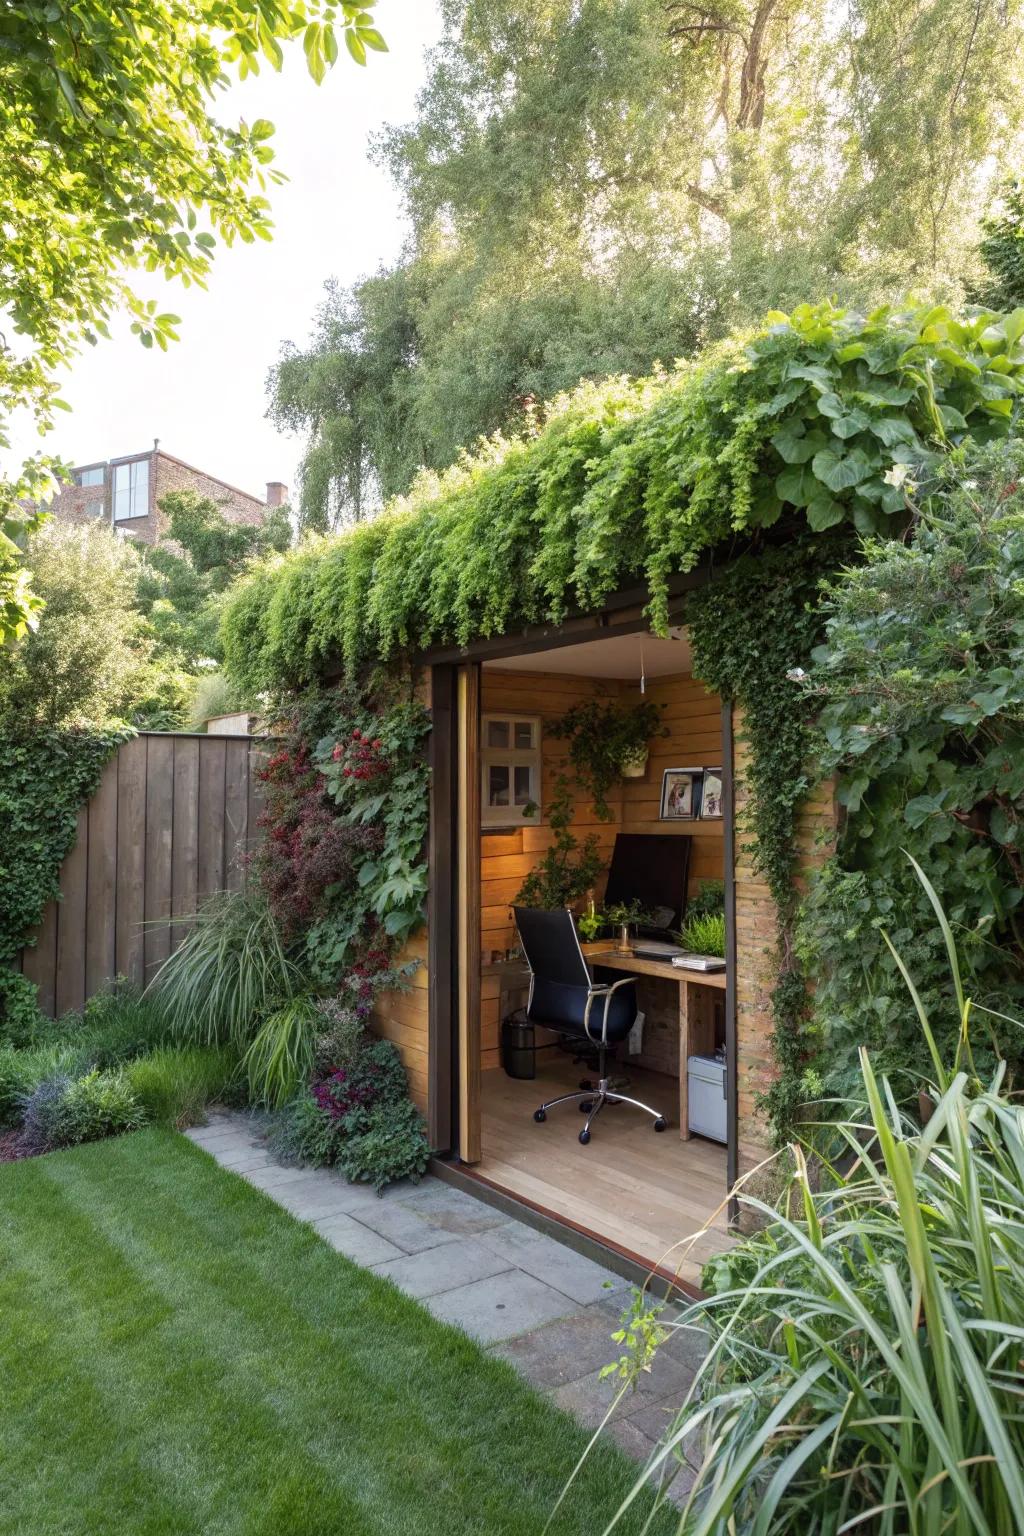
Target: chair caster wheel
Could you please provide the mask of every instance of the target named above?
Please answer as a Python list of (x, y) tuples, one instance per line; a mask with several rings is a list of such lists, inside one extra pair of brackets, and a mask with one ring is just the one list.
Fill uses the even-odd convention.
[(664, 1117), (660, 1117), (654, 1121), (654, 1128), (655, 1132), (664, 1132), (667, 1128), (667, 1121)]
[(579, 1134), (578, 1139), (581, 1145), (587, 1145), (591, 1139), (591, 1132), (586, 1129), (582, 1129)]
[(539, 1109), (534, 1112), (534, 1120), (538, 1123), (543, 1123), (547, 1117), (545, 1109)]
[(578, 1107), (580, 1113), (587, 1114), (591, 1112), (593, 1105), (591, 1101), (582, 1101)]

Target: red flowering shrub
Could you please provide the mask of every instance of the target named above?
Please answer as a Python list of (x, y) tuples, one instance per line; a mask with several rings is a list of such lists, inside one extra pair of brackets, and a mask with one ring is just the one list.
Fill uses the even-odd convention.
[(341, 773), (343, 778), (366, 782), (380, 781), (388, 777), (393, 769), (380, 738), (373, 738), (355, 728), (347, 740), (336, 744), (331, 753), (332, 762), (341, 764)]

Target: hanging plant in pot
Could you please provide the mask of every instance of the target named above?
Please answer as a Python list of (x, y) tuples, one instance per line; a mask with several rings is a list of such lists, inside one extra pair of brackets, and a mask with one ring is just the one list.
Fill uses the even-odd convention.
[(603, 820), (612, 820), (612, 814), (607, 799), (609, 791), (623, 778), (642, 777), (646, 771), (650, 739), (669, 734), (661, 722), (661, 707), (648, 700), (630, 708), (589, 700), (575, 706), (548, 728), (551, 735), (569, 740), (569, 757), (579, 782), (590, 793), (596, 813)]
[(641, 745), (633, 746), (625, 748), (620, 762), (620, 773), (623, 778), (642, 778), (646, 773), (649, 754), (649, 747), (646, 741)]

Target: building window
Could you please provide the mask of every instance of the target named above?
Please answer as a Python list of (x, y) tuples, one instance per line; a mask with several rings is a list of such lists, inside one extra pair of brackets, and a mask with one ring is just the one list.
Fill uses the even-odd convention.
[(105, 466), (99, 465), (74, 472), (74, 480), (77, 485), (84, 487), (105, 485)]
[(149, 510), (148, 501), (149, 461), (143, 460), (117, 465), (114, 469), (114, 503), (113, 512), (115, 521), (146, 516)]
[(484, 827), (509, 827), (539, 823), (541, 811), (541, 722), (538, 717), (484, 714), (481, 725), (481, 822)]
[(90, 517), (100, 518), (104, 516), (106, 509), (105, 502), (101, 499), (99, 500), (91, 499), (85, 502), (85, 514)]

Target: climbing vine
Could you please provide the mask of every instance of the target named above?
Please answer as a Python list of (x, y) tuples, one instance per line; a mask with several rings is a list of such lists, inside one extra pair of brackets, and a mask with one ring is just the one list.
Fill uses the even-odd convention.
[(60, 866), (75, 841), (78, 812), (96, 790), (105, 763), (121, 743), (134, 733), (128, 728), (34, 730), (19, 734), (7, 728), (0, 735), (0, 1037), (21, 1044), (37, 1018), (34, 986), (8, 968), (41, 919), (47, 902), (58, 894)]
[(690, 599), (687, 611), (696, 674), (727, 703), (739, 705), (750, 753), (748, 770), (750, 851), (756, 869), (764, 877), (777, 908), (779, 928), (778, 975), (772, 994), (773, 1052), (777, 1075), (763, 1103), (777, 1137), (785, 1136), (802, 1101), (805, 1068), (815, 1048), (806, 983), (794, 944), (798, 899), (795, 883), (797, 814), (808, 786), (814, 709), (798, 682), (824, 629), (818, 593), (822, 580), (852, 554), (853, 537), (847, 532), (743, 557)]

